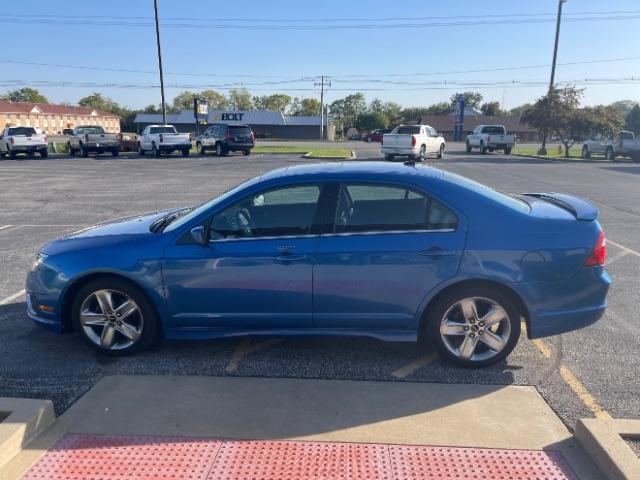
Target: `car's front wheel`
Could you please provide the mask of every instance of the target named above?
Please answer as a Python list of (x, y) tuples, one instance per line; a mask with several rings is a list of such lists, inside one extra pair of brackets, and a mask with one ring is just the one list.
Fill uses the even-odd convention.
[(112, 355), (125, 355), (148, 348), (159, 333), (158, 319), (152, 304), (145, 294), (137, 287), (125, 281), (117, 279), (99, 279), (90, 282), (79, 291), (74, 300), (72, 312), (75, 327), (91, 347), (105, 354)]
[(496, 289), (478, 285), (454, 290), (446, 294), (433, 305), (427, 315), (423, 333), (437, 349), (443, 357), (453, 363), (467, 367), (481, 367), (491, 365), (504, 359), (514, 348), (520, 336), (521, 313), (516, 303), (507, 295)]

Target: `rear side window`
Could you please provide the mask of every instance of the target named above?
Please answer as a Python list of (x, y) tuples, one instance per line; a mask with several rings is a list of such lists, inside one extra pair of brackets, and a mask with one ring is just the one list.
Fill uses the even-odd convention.
[(251, 129), (247, 126), (230, 126), (229, 129), (230, 134), (235, 135), (250, 135), (251, 133)]
[(27, 136), (36, 135), (36, 132), (34, 128), (24, 127), (19, 127), (17, 128), (10, 128), (8, 131), (8, 136)]
[(458, 220), (455, 214), (448, 208), (439, 202), (421, 193), (404, 187), (369, 184), (344, 184), (341, 189), (339, 196), (334, 227), (334, 233), (373, 232), (427, 230), (448, 230), (457, 228)]
[(501, 126), (487, 126), (482, 129), (482, 133), (489, 134), (505, 134), (505, 128)]
[(149, 133), (152, 134), (159, 134), (161, 133), (166, 134), (164, 133), (169, 134), (176, 133), (175, 128), (171, 127), (151, 127)]
[(420, 134), (420, 127), (418, 126), (400, 126), (402, 127), (398, 127), (396, 133), (399, 134)]

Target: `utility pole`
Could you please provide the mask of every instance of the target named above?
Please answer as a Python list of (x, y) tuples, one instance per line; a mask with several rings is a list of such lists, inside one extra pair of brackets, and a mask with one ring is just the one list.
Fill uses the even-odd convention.
[(321, 95), (320, 99), (321, 103), (320, 110), (321, 115), (320, 124), (320, 139), (323, 140), (324, 138), (324, 92), (325, 86), (331, 87), (331, 82), (326, 80), (328, 79), (323, 74), (320, 78), (320, 82), (315, 82), (313, 86), (318, 87), (318, 85), (321, 89)]
[[(555, 38), (551, 74), (548, 94), (550, 94), (554, 88), (556, 64), (560, 30), (562, 11), (562, 7), (566, 0), (558, 0), (558, 7)], [(546, 155), (547, 153), (546, 147), (547, 133), (545, 132), (543, 136), (542, 145), (538, 153), (542, 155)]]
[(167, 123), (166, 120), (166, 109), (164, 89), (163, 73), (161, 52), (160, 35), (159, 27), (158, 10), (157, 0), (154, 0), (155, 24), (156, 29), (157, 49), (159, 70), (160, 78), (161, 100), (162, 111), (163, 125)]

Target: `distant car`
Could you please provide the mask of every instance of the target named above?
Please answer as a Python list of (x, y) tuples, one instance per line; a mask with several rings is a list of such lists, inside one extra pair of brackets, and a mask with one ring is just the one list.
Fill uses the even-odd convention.
[(106, 133), (102, 126), (92, 125), (81, 125), (73, 129), (72, 134), (67, 141), (67, 145), (70, 155), (74, 155), (79, 152), (82, 157), (87, 157), (92, 152), (97, 154), (110, 153), (114, 157), (119, 156), (120, 144), (119, 134), (111, 133)]
[(467, 136), (466, 143), (466, 151), (471, 152), (473, 148), (478, 148), (484, 155), (487, 151), (492, 152), (496, 150), (503, 150), (506, 155), (510, 154), (515, 143), (515, 136), (507, 134), (506, 128), (502, 125), (478, 125), (471, 134)]
[(81, 230), (48, 244), (39, 251), (26, 282), (27, 313), (32, 319), (58, 332), (76, 330), (94, 349), (114, 356), (144, 350), (157, 339), (202, 339), (246, 335), (325, 335), (369, 336), (390, 341), (430, 341), (445, 359), (465, 366), (480, 367), (502, 360), (513, 350), (520, 336), (522, 319), (531, 338), (555, 335), (589, 325), (604, 315), (610, 280), (604, 268), (605, 236), (597, 220), (597, 208), (584, 200), (567, 194), (543, 193), (508, 195), (452, 173), (421, 165), (370, 162), (292, 166), (263, 174), (196, 208), (176, 209), (116, 221)]
[(221, 124), (213, 124), (204, 131), (196, 140), (196, 146), (197, 150), (200, 155), (205, 155), (207, 151), (214, 151), (219, 156), (226, 156), (230, 152), (239, 151), (248, 156), (255, 145), (255, 135), (252, 129), (249, 125), (230, 124)]
[(621, 131), (612, 139), (608, 139), (601, 135), (597, 135), (584, 142), (582, 149), (582, 158), (588, 158), (593, 154), (603, 154), (606, 159), (613, 160), (617, 157), (630, 157), (636, 162), (640, 162), (640, 140), (636, 139), (634, 133), (629, 131)]
[(124, 152), (134, 151), (138, 151), (138, 135), (135, 133), (125, 132), (121, 134), (121, 139), (120, 150)]
[(163, 153), (172, 153), (180, 150), (183, 157), (188, 157), (192, 145), (190, 133), (178, 133), (173, 125), (150, 125), (144, 128), (142, 133), (138, 138), (138, 151), (141, 156), (145, 155), (149, 150), (154, 157), (159, 157)]
[(381, 152), (385, 157), (386, 160), (392, 160), (398, 156), (403, 156), (415, 159), (423, 160), (429, 155), (435, 154), (436, 158), (443, 159), (445, 148), (445, 141), (443, 137), (437, 133), (435, 129), (428, 125), (400, 125), (394, 129), (389, 133), (383, 135), (381, 146)]
[(27, 155), (32, 155), (37, 152), (45, 159), (48, 155), (48, 151), (47, 136), (37, 133), (35, 129), (31, 127), (7, 127), (0, 132), (0, 158), (4, 158), (7, 154), (11, 159), (15, 159), (19, 153)]
[(362, 135), (361, 140), (365, 141), (369, 143), (375, 142), (380, 143), (382, 142), (383, 135), (391, 132), (391, 129), (377, 129), (367, 134)]

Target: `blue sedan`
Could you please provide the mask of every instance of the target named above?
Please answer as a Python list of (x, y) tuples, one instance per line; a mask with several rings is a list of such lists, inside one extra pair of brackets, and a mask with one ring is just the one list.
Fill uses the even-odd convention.
[(594, 207), (583, 199), (561, 193), (504, 194), (458, 175), (422, 165), (359, 162), (306, 165), (276, 170), (248, 181), (201, 206), (124, 219), (88, 228), (50, 243), (39, 252), (26, 284), (28, 316), (58, 332), (77, 331), (95, 350), (114, 355), (141, 351), (160, 339), (203, 339), (245, 335), (338, 335), (369, 336), (390, 341), (430, 342), (445, 359), (464, 366), (485, 366), (504, 359), (515, 347), (524, 321), (530, 339), (554, 335), (587, 326), (603, 316), (610, 279), (603, 267), (607, 245)]

